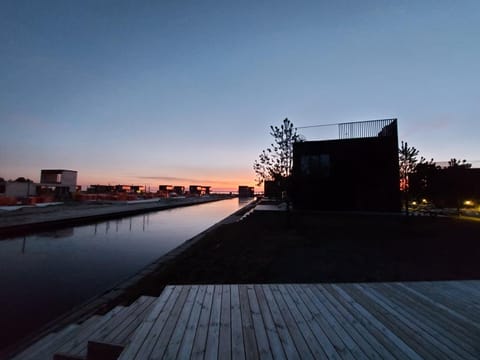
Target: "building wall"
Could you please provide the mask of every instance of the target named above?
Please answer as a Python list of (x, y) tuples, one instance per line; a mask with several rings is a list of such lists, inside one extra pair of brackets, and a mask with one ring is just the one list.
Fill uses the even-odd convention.
[(392, 136), (306, 142), (294, 144), (294, 157), (292, 183), (292, 187), (289, 191), (296, 207), (328, 210), (400, 211), (399, 171), (398, 164), (398, 142), (396, 137)]
[(68, 187), (69, 192), (75, 192), (77, 183), (77, 172), (70, 170), (41, 170), (41, 179), (40, 181), (42, 185), (49, 185), (61, 187)]
[(2, 195), (9, 197), (17, 197), (19, 198), (37, 195), (37, 185), (32, 182), (19, 182), (9, 181), (4, 183), (5, 187), (5, 191)]
[(254, 187), (246, 186), (240, 186), (239, 185), (238, 190), (239, 197), (254, 197)]

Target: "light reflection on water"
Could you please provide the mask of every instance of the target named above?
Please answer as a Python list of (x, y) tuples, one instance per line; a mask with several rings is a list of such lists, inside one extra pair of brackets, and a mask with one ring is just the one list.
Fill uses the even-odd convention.
[(75, 306), (108, 289), (120, 281), (132, 275), (159, 257), (245, 205), (244, 201), (236, 198), (205, 204), (166, 210), (88, 225), (68, 228), (0, 241), (0, 288), (2, 292), (0, 299), (0, 324), (4, 330), (9, 329), (10, 339), (0, 340), (0, 348), (8, 342), (65, 312)]

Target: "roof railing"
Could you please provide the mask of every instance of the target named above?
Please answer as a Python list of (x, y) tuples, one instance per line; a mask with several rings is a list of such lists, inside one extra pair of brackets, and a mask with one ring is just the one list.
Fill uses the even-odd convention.
[(310, 126), (298, 127), (299, 130), (303, 129), (338, 126), (338, 139), (370, 138), (374, 137), (397, 136), (397, 119), (393, 118), (394, 119), (385, 119), (373, 120), (354, 122), (331, 124), (316, 125)]

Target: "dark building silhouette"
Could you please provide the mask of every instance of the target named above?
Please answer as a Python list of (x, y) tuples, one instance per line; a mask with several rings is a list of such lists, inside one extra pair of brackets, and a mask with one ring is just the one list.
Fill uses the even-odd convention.
[(293, 166), (291, 187), (289, 192), (296, 208), (329, 210), (400, 211), (401, 203), (399, 185), (399, 169), (397, 123), (396, 119), (370, 121), (338, 124), (339, 134), (339, 139), (335, 140), (315, 141), (307, 141), (294, 144)]
[(245, 198), (250, 197), (254, 197), (254, 187), (246, 186), (240, 186), (239, 185), (238, 190), (239, 197)]
[(162, 194), (168, 195), (169, 196), (173, 194), (174, 195), (180, 195), (178, 196), (184, 195), (185, 191), (185, 187), (183, 186), (163, 185), (159, 185), (159, 192)]
[(281, 199), (282, 197), (282, 191), (279, 182), (272, 180), (265, 180), (264, 183), (264, 196), (271, 199)]
[(192, 185), (190, 185), (189, 188), (189, 193), (192, 195), (200, 195), (198, 196), (209, 195), (210, 193), (210, 186)]
[(438, 207), (462, 207), (465, 201), (470, 200), (474, 200), (477, 204), (480, 200), (480, 169), (476, 168), (468, 168), (463, 166), (449, 167), (443, 168), (431, 166), (429, 172), (425, 173), (413, 173), (411, 176), (410, 192), (413, 200), (421, 201), (424, 198)]
[(96, 194), (103, 193), (142, 193), (146, 192), (146, 187), (143, 185), (104, 185), (97, 184), (91, 185), (87, 188), (87, 193), (98, 193)]

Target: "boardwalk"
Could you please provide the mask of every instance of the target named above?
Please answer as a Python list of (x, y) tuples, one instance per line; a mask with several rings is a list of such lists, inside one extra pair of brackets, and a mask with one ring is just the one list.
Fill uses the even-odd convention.
[(128, 307), (118, 307), (103, 316), (95, 316), (81, 324), (72, 324), (56, 334), (50, 334), (14, 358), (19, 359), (60, 359), (125, 359), (387, 359), (480, 359), (480, 281), (452, 281), (446, 282), (332, 284), (209, 285), (168, 286), (158, 298), (142, 297)]
[(236, 285), (173, 286), (167, 287), (150, 314), (139, 328), (130, 344), (121, 355), (120, 359), (174, 358), (215, 359), (321, 359), (325, 358), (340, 359), (423, 359), (480, 359), (480, 281), (453, 282), (385, 283), (378, 284)]

